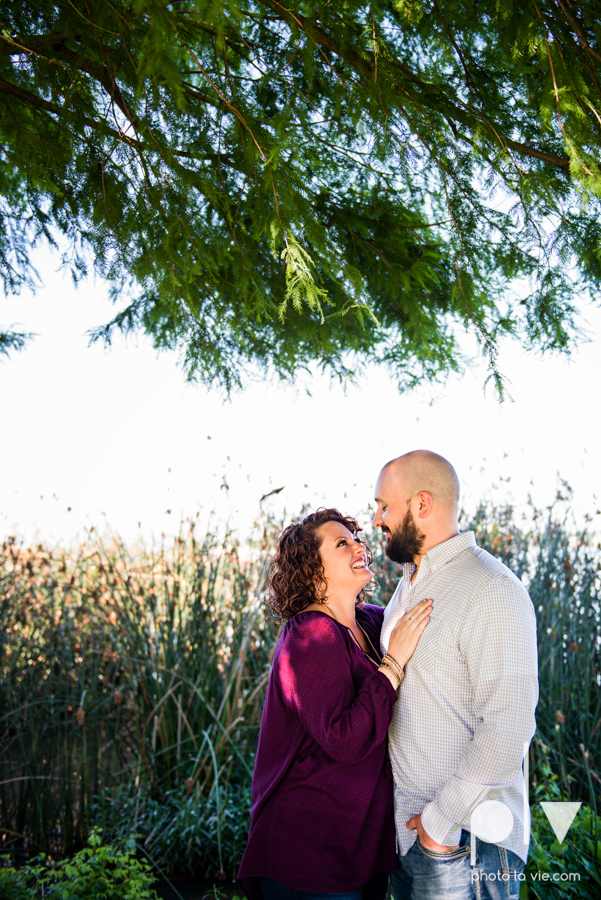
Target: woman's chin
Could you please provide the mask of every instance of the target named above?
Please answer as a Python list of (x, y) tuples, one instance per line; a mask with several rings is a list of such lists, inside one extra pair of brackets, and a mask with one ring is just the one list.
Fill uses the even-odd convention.
[(374, 576), (370, 569), (366, 567), (356, 570), (356, 577), (357, 579), (356, 584), (360, 583), (362, 585), (357, 590), (362, 590), (368, 583), (374, 579)]

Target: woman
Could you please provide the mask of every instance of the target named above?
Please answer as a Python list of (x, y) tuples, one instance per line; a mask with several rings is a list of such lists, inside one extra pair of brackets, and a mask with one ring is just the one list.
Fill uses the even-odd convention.
[(358, 539), (359, 524), (334, 509), (321, 509), (283, 531), (274, 560), (269, 607), (272, 614), (286, 623), (276, 648), (262, 719), (252, 789), (253, 802), (249, 840), (237, 877), (250, 900), (314, 900), (323, 894), (342, 900), (384, 900), (388, 872), (396, 868), (392, 776), (387, 751), (387, 732), (406, 665), (428, 621), (432, 601), (424, 601), (396, 624), (384, 659), (379, 653), (379, 637), (384, 609), (364, 604), (365, 589), (373, 577), (369, 567), (373, 558), (369, 548)]

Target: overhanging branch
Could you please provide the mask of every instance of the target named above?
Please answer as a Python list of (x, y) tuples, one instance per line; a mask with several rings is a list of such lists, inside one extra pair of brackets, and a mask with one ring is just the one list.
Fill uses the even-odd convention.
[[(309, 37), (350, 65), (362, 78), (373, 84), (375, 80), (375, 69), (365, 57), (355, 51), (341, 46), (332, 36), (297, 11), (286, 7), (277, 0), (257, 0), (263, 5), (279, 14), (281, 18), (296, 25)], [(431, 96), (435, 90), (444, 92), (443, 88), (422, 81), (404, 64), (392, 59), (389, 63), (390, 67), (403, 74), (411, 85), (430, 95), (427, 99), (419, 98), (420, 103), (436, 112), (452, 118), (464, 127), (473, 128), (473, 123), (468, 115), (447, 96), (444, 104), (438, 104), (432, 101)], [(487, 127), (493, 140), (500, 141), (502, 146), (521, 154), (547, 163), (563, 170), (569, 169), (570, 162), (567, 157), (560, 157), (534, 147), (501, 136), (503, 131), (496, 125), (490, 122), (478, 111), (470, 110), (471, 114)], [(384, 64), (380, 59), (380, 73)]]

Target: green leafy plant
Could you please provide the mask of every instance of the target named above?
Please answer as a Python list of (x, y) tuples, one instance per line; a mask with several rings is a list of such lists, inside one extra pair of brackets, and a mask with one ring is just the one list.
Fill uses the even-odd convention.
[(79, 851), (72, 859), (63, 860), (52, 867), (44, 864), (43, 858), (38, 858), (19, 872), (12, 868), (0, 870), (0, 884), (3, 900), (34, 900), (41, 897), (50, 900), (159, 900), (152, 886), (156, 880), (148, 863), (135, 858), (135, 841), (132, 837), (121, 849), (103, 844), (100, 829), (93, 828), (90, 835), (88, 846)]
[(76, 852), (98, 819), (108, 840), (127, 838), (124, 825), (141, 833), (144, 849), (159, 866), (191, 869), (210, 878), (220, 870), (233, 876), (248, 826), (249, 789), (259, 724), (275, 630), (261, 610), (272, 523), (261, 523), (253, 545), (241, 549), (228, 533), (198, 541), (192, 528), (175, 539), (173, 546), (126, 548), (118, 541), (90, 540), (72, 552), (41, 547), (24, 549), (9, 541), (4, 545), (0, 568), (3, 601), (0, 607), (0, 723), (2, 727), (0, 813), (6, 847), (29, 856), (44, 851), (56, 858)]
[(590, 807), (582, 805), (563, 842), (559, 843), (541, 806), (538, 802), (532, 809), (532, 835), (529, 860), (525, 871), (526, 879), (521, 896), (545, 900), (551, 896), (555, 900), (570, 900), (575, 897), (584, 900), (597, 900), (601, 891), (601, 842), (599, 838), (599, 822)]
[(233, 879), (247, 841), (251, 809), (250, 778), (238, 783), (225, 779), (218, 789), (207, 794), (194, 788), (189, 794), (184, 786), (167, 792), (161, 797), (153, 797), (148, 790), (141, 794), (132, 786), (125, 784), (116, 789), (103, 791), (91, 810), (91, 817), (116, 843), (126, 839), (134, 816), (139, 837), (139, 845), (148, 856), (154, 860), (161, 871), (169, 875), (198, 874), (223, 882), (226, 878)]
[(9, 857), (0, 857), (0, 862), (5, 864), (0, 864), (0, 896), (5, 900), (33, 900), (31, 891), (28, 881), (26, 869), (17, 870), (9, 864)]

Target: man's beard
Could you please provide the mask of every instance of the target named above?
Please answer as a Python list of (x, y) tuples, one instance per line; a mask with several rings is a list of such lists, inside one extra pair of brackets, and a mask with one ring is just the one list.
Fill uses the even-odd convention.
[(386, 556), (394, 562), (401, 564), (414, 562), (414, 558), (420, 555), (425, 539), (425, 535), (419, 532), (410, 509), (408, 509), (401, 525), (394, 530), (389, 532), (385, 550)]

